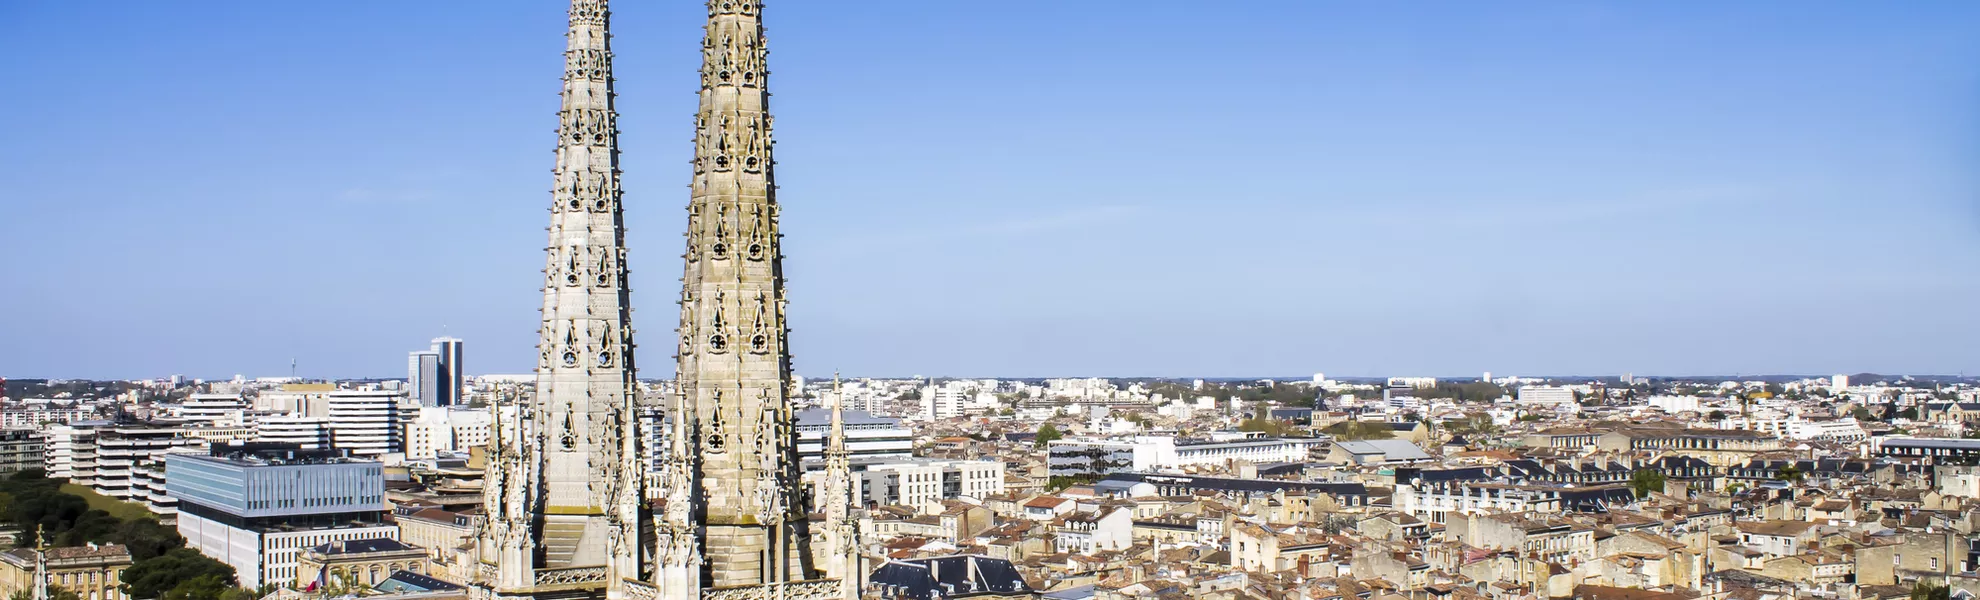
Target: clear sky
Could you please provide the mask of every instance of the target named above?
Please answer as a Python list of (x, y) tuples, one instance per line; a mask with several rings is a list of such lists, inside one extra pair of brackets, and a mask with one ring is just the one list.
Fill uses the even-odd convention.
[[(1980, 373), (1980, 2), (1341, 2), (782, 0), (768, 9), (796, 367), (804, 375), (1187, 376), (1440, 374)], [(0, 2), (0, 375), (69, 377), (286, 375), (292, 358), (306, 377), (404, 376), (405, 353), (444, 333), (466, 339), (470, 373), (526, 372), (532, 364), (566, 6), (554, 0), (449, 2)], [(613, 19), (642, 377), (669, 377), (702, 10), (699, 1), (619, 1)]]

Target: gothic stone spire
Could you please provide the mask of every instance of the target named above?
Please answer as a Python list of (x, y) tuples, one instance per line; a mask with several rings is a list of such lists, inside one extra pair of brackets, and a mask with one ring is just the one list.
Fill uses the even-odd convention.
[(859, 552), (861, 543), (858, 517), (854, 511), (857, 487), (850, 468), (850, 453), (847, 447), (843, 411), (844, 399), (838, 376), (835, 372), (830, 403), (830, 424), (824, 448), (825, 468), (824, 492), (820, 507), (825, 517), (824, 548), (822, 554), (827, 576), (839, 579), (839, 595), (842, 600), (857, 600), (864, 573)]
[(697, 423), (695, 458), (698, 467), (706, 586), (721, 587), (801, 580), (811, 576), (789, 395), (790, 359), (786, 345), (785, 304), (771, 146), (761, 4), (753, 0), (709, 0), (697, 118), (679, 333), (678, 386), (689, 422)]
[(532, 401), (518, 404), (513, 422), (507, 423), (500, 455), (489, 466), (490, 523), (480, 542), (483, 567), (477, 586), (499, 595), (524, 595), (577, 588), (598, 591), (639, 576), (639, 503), (643, 486), (634, 431), (637, 395), (627, 286), (607, 0), (573, 0), (571, 4), (544, 282), (536, 386)]

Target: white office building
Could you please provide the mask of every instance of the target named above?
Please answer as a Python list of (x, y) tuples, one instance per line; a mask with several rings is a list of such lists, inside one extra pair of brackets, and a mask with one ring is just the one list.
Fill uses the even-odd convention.
[(142, 502), (145, 492), (138, 480), (140, 470), (160, 468), (165, 457), (170, 453), (203, 451), (208, 445), (205, 440), (188, 436), (182, 427), (113, 426), (99, 430), (95, 438), (95, 460), (94, 473), (87, 476), (90, 480), (89, 487), (99, 493), (116, 499)]
[(77, 406), (45, 406), (32, 408), (0, 410), (0, 429), (15, 430), (39, 430), (49, 425), (70, 423), (94, 418), (95, 414), (93, 410)]
[[(855, 488), (852, 496), (862, 504), (899, 505), (925, 510), (940, 506), (943, 500), (966, 499), (979, 500), (988, 495), (1004, 493), (1004, 464), (999, 461), (910, 458), (873, 458), (857, 460), (852, 463)], [(824, 471), (813, 471), (805, 474), (803, 481), (813, 487), (812, 499), (824, 498)]]
[(1657, 395), (1648, 399), (1647, 404), (1664, 412), (1669, 413), (1700, 412), (1700, 398), (1696, 396)]
[(1845, 442), (1859, 442), (1869, 439), (1869, 434), (1854, 418), (1844, 418), (1828, 420), (1805, 420), (1795, 417), (1787, 421), (1785, 435), (1790, 438), (1800, 440)]
[(456, 407), (443, 407), (423, 406), (418, 409), (417, 417), (406, 424), (406, 458), (418, 460), (435, 458), (439, 453), (468, 452), (472, 447), (484, 446), (490, 441), (491, 414), (485, 409), (463, 409)]
[(1141, 436), (1127, 439), (1077, 439), (1052, 441), (1048, 445), (1048, 466), (1053, 476), (1086, 474), (1099, 475), (1120, 472), (1147, 472), (1176, 469), (1192, 465), (1227, 465), (1240, 461), (1256, 464), (1309, 461), (1315, 449), (1325, 449), (1331, 442), (1317, 438), (1262, 438), (1212, 442), (1182, 441), (1166, 436)]
[(332, 446), (357, 457), (379, 457), (389, 454), (405, 453), (405, 424), (413, 419), (414, 406), (397, 392), (340, 390), (326, 394), (326, 419), (330, 427)]
[(921, 395), (921, 417), (925, 420), (947, 419), (964, 415), (966, 404), (973, 395), (974, 390), (960, 382), (950, 382), (940, 385), (930, 385), (923, 388)]
[(250, 420), (248, 416), (249, 403), (241, 394), (193, 394), (177, 409), (176, 416), (190, 425), (201, 425), (224, 426), (249, 424)]
[[(870, 458), (904, 458), (912, 456), (913, 432), (901, 425), (899, 420), (875, 416), (864, 411), (844, 410), (843, 415), (847, 449), (850, 457), (857, 459)], [(800, 411), (797, 416), (798, 451), (801, 459), (812, 469), (822, 468), (822, 449), (825, 437), (829, 434), (830, 410), (815, 408)]]
[(1575, 391), (1571, 388), (1565, 387), (1528, 385), (1520, 388), (1518, 392), (1517, 400), (1519, 404), (1542, 406), (1561, 406), (1576, 404)]
[(166, 459), (166, 493), (179, 502), (178, 531), (187, 541), (187, 546), (235, 568), (241, 586), (252, 588), (265, 584), (296, 585), (300, 551), (330, 542), (366, 539), (398, 539), (398, 527), (387, 522), (381, 463), (340, 458), (330, 451), (243, 449), (225, 450), (216, 454), (172, 454)]
[(96, 456), (96, 438), (98, 429), (110, 425), (108, 421), (92, 421), (48, 426), (45, 442), (45, 469), (48, 477), (66, 480), (79, 485), (88, 486), (95, 472)]
[(332, 448), (330, 422), (325, 418), (284, 415), (262, 417), (257, 420), (255, 441), (294, 445), (307, 451)]

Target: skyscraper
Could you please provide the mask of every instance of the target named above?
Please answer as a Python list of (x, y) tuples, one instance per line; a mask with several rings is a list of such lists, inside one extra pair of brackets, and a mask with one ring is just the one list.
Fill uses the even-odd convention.
[(429, 406), (438, 406), (446, 383), (440, 355), (437, 351), (411, 351), (408, 356), (408, 394), (418, 404)]
[(607, 2), (603, 0), (573, 0), (570, 7), (538, 348), (537, 380), (533, 396), (515, 410), (515, 417), (495, 425), (490, 444), (492, 455), (484, 489), (485, 524), (478, 535), (479, 565), (471, 590), (474, 597), (626, 597), (625, 582), (640, 580), (642, 475), (635, 431), (636, 387), (626, 265)]
[(464, 376), (462, 362), (463, 341), (457, 338), (443, 337), (432, 340), (432, 349), (439, 357), (440, 378), (444, 384), (444, 389), (431, 404), (437, 406), (453, 406), (463, 404), (464, 394)]
[(430, 350), (409, 352), (408, 367), (408, 389), (413, 399), (423, 406), (451, 406), (463, 403), (464, 381), (462, 366), (462, 340), (450, 337), (433, 338)]

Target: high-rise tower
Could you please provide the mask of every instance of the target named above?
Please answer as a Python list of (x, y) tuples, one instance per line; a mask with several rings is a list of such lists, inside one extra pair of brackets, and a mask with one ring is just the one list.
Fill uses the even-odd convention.
[(680, 320), (677, 377), (681, 412), (673, 418), (691, 431), (694, 470), (699, 487), (695, 509), (700, 527), (703, 586), (722, 587), (798, 581), (812, 576), (793, 422), (790, 358), (786, 344), (785, 301), (773, 167), (761, 3), (751, 0), (710, 0), (703, 50)]
[(484, 490), (485, 524), (478, 537), (479, 569), (473, 587), (476, 597), (518, 597), (623, 596), (624, 581), (641, 579), (641, 509), (643, 479), (635, 430), (636, 385), (629, 313), (613, 87), (607, 0), (573, 0), (571, 4), (544, 282), (536, 386), (532, 400), (496, 411), (511, 415), (497, 423)]

